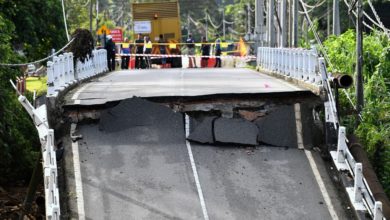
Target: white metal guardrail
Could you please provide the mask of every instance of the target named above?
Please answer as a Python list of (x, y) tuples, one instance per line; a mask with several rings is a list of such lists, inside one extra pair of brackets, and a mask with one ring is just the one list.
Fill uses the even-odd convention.
[(365, 178), (364, 179), (362, 163), (357, 163), (350, 151), (347, 145), (346, 130), (345, 126), (340, 126), (337, 116), (337, 110), (334, 97), (329, 81), (331, 80), (327, 72), (324, 58), (318, 58), (321, 76), (325, 90), (326, 90), (328, 99), (324, 104), (325, 108), (325, 117), (326, 122), (333, 124), (334, 129), (338, 131), (337, 144), (337, 150), (330, 152), (336, 167), (340, 172), (348, 172), (353, 179), (354, 185), (353, 187), (346, 187), (349, 198), (356, 211), (367, 211), (374, 220), (381, 220), (385, 219), (383, 215), (382, 204), (380, 201), (376, 201)]
[(334, 130), (338, 132), (338, 137), (337, 150), (330, 152), (336, 167), (340, 172), (348, 172), (353, 179), (354, 187), (345, 187), (350, 199), (356, 211), (367, 211), (374, 220), (381, 220), (385, 219), (383, 215), (382, 204), (380, 201), (376, 201), (366, 180), (363, 175), (363, 170), (362, 163), (357, 163), (347, 146), (346, 128), (339, 125), (335, 100), (330, 84), (331, 78), (327, 72), (324, 58), (319, 57), (315, 49), (310, 50), (298, 48), (279, 48), (259, 47), (257, 55), (257, 66), (267, 71), (316, 85), (322, 85), (325, 89), (327, 93), (327, 100), (324, 104), (325, 108), (325, 121), (333, 125)]
[(63, 90), (67, 87), (79, 81), (107, 71), (107, 53), (105, 49), (100, 49), (98, 50), (93, 50), (92, 56), (83, 63), (78, 60), (75, 65), (72, 53), (65, 53), (61, 55), (53, 57), (53, 61), (48, 61), (47, 64), (48, 87), (47, 96), (56, 96), (58, 92)]
[(261, 67), (261, 68), (277, 74), (289, 77), (309, 83), (319, 85), (322, 83), (321, 76), (319, 72), (318, 63), (318, 54), (314, 48), (310, 50), (299, 48), (281, 48), (259, 47), (257, 51), (257, 66)]
[[(58, 181), (57, 174), (56, 149), (54, 139), (54, 130), (49, 128), (47, 118), (47, 114), (46, 105), (41, 105), (40, 107), (36, 108), (29, 102), (25, 96), (19, 94), (18, 100), (22, 105), (31, 117), (38, 132), (39, 137), (41, 144), (41, 149), (43, 164), (45, 198), (46, 219), (55, 220), (60, 219), (60, 212), (59, 193), (57, 179)], [(19, 93), (15, 85), (11, 80), (11, 83), (17, 92)]]
[[(32, 119), (38, 132), (41, 145), (41, 150), (43, 161), (44, 184), (45, 194), (45, 199), (46, 219), (53, 220), (60, 219), (60, 209), (58, 183), (57, 165), (56, 156), (56, 151), (54, 134), (54, 130), (49, 128), (46, 105), (41, 105), (40, 107), (36, 108), (29, 102), (25, 96), (21, 95), (14, 83), (11, 80), (11, 83), (19, 95), (18, 100), (26, 110)], [(48, 86), (47, 96), (57, 96), (58, 92), (63, 90), (68, 86), (80, 80), (85, 79), (100, 73), (107, 71), (107, 62), (106, 49), (93, 50), (93, 56), (82, 63), (78, 61), (75, 69), (72, 53), (65, 53), (61, 55), (53, 57), (53, 61), (49, 61), (47, 64)]]

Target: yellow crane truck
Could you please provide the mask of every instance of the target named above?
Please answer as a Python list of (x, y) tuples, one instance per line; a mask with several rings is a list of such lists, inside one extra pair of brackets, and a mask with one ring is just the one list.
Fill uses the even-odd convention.
[[(170, 45), (166, 45), (167, 54), (180, 54), (180, 48), (178, 45), (173, 48), (174, 44), (180, 42), (181, 37), (180, 13), (178, 0), (156, 0), (145, 3), (133, 3), (132, 6), (134, 37), (133, 39), (136, 39), (139, 33), (144, 36), (148, 35), (153, 43), (157, 43), (159, 40), (159, 36), (162, 35), (166, 43), (171, 43)], [(170, 58), (166, 61), (173, 67), (181, 67), (181, 58)], [(154, 55), (159, 53), (159, 45), (153, 45), (152, 52)], [(155, 59), (151, 62), (156, 63), (161, 62), (161, 59)]]

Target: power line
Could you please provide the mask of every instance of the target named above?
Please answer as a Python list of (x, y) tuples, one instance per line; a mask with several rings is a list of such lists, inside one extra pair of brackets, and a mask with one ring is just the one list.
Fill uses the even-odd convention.
[(369, 5), (372, 11), (373, 11), (374, 17), (375, 15), (377, 22), (378, 20), (379, 25), (385, 32), (390, 39), (390, 34), (388, 28), (387, 30), (381, 21), (380, 18), (377, 13), (371, 1), (372, 0), (368, 0)]
[(27, 63), (15, 64), (0, 63), (0, 66), (12, 67), (27, 66), (27, 65), (39, 63), (49, 59), (55, 56), (61, 52), (65, 49), (73, 42), (75, 38), (72, 39), (62, 48), (58, 51), (49, 56), (39, 60)]
[(69, 33), (68, 32), (67, 23), (65, 11), (64, 0), (62, 0), (62, 6), (63, 16), (65, 28), (67, 40), (69, 41), (70, 39)]
[(215, 25), (212, 20), (209, 14), (206, 12), (206, 19), (208, 19), (209, 20), (211, 25), (216, 29), (220, 28), (222, 24), (222, 21), (219, 25)]
[[(299, 0), (304, 11), (306, 16), (306, 18), (309, 23), (310, 27), (313, 32), (317, 42), (320, 46), (320, 48), (322, 51), (322, 53), (328, 64), (329, 65), (330, 65), (333, 70), (334, 67), (332, 63), (331, 63), (329, 58), (326, 52), (315, 28), (312, 22), (304, 4), (301, 3), (304, 1), (300, 0)], [(354, 109), (357, 111), (357, 109), (349, 95), (345, 90), (342, 90), (347, 97), (347, 98)], [(360, 120), (362, 120), (362, 117), (360, 113), (358, 115)], [(348, 3), (347, 6), (349, 7)], [(345, 1), (347, 0), (343, 0)]]

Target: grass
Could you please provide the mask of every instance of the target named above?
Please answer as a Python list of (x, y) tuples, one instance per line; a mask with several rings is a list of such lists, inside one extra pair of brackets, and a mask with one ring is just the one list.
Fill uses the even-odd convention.
[(31, 92), (34, 92), (34, 89), (36, 92), (38, 97), (39, 96), (45, 94), (47, 91), (47, 76), (43, 77), (28, 77), (26, 83), (26, 89)]

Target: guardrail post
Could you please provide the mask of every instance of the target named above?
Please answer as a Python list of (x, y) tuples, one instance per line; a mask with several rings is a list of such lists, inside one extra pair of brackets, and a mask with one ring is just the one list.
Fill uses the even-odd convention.
[(288, 71), (287, 76), (290, 76), (291, 77), (293, 70), (294, 66), (293, 68), (293, 51), (292, 49), (288, 49)]
[(383, 220), (383, 215), (382, 202), (378, 201), (375, 201), (374, 211), (373, 213), (374, 217), (373, 220)]
[(54, 83), (56, 91), (60, 90), (60, 74), (59, 63), (59, 59), (56, 55), (54, 58), (53, 56), (53, 67)]
[(308, 81), (309, 80), (309, 76), (310, 62), (310, 51), (308, 50), (304, 50), (304, 58), (303, 56), (304, 64), (303, 79), (304, 81)]
[(355, 173), (354, 180), (354, 202), (358, 203), (361, 202), (362, 198), (363, 179), (363, 176), (362, 163), (356, 163), (354, 170), (354, 175)]
[(65, 87), (65, 81), (64, 64), (64, 57), (63, 55), (59, 55), (58, 57), (59, 73), (59, 77), (60, 87)]
[(337, 162), (340, 163), (344, 163), (345, 161), (345, 152), (347, 148), (346, 141), (346, 129), (344, 126), (340, 126), (339, 129), (338, 135), (337, 152)]
[(71, 84), (71, 83), (69, 79), (69, 72), (70, 66), (69, 68), (69, 63), (68, 59), (69, 59), (68, 53), (64, 53), (63, 56), (64, 54), (64, 76), (65, 84)]
[(68, 72), (69, 77), (69, 81), (72, 83), (74, 83), (75, 79), (74, 72), (74, 68), (73, 53), (69, 52), (68, 55), (68, 60), (69, 74)]
[(48, 61), (47, 64), (47, 75), (48, 79), (47, 82), (48, 90), (47, 92), (49, 96), (54, 94), (56, 89), (55, 87), (54, 76), (54, 70), (53, 63), (52, 61)]

